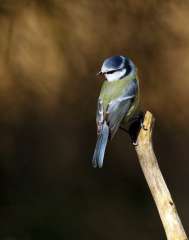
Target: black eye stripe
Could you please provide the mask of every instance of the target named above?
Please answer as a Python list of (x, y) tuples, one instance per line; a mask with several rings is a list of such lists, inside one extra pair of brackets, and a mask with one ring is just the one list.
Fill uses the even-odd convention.
[(104, 73), (107, 74), (111, 74), (117, 71), (121, 71), (123, 69), (119, 69), (115, 70), (112, 70)]
[(117, 71), (115, 70), (110, 71), (106, 72), (106, 74), (111, 74)]

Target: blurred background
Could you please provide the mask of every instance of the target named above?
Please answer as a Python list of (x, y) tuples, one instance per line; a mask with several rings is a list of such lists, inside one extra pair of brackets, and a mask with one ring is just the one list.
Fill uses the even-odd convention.
[(144, 111), (148, 110), (152, 111), (156, 119), (154, 134), (154, 146), (162, 172), (167, 182), (186, 231), (189, 231), (189, 192), (188, 188), (189, 162), (187, 151), (188, 147), (189, 132), (188, 128), (189, 116), (188, 104), (189, 100), (189, 2), (182, 0), (165, 1), (161, 0), (148, 0), (144, 1), (132, 0), (100, 1), (74, 0), (0, 0), (0, 239), (6, 240), (61, 239), (104, 240), (139, 239), (166, 239), (156, 208), (149, 191), (129, 137), (123, 132), (119, 132), (108, 147), (103, 170), (92, 169), (91, 160), (96, 140), (96, 104), (102, 80), (95, 78), (105, 57), (122, 54), (129, 56), (137, 65), (141, 82), (141, 104)]

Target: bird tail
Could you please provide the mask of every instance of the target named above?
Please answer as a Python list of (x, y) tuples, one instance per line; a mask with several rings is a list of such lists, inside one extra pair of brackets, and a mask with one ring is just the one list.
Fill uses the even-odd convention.
[(92, 162), (93, 167), (95, 168), (97, 167), (102, 168), (103, 164), (104, 154), (105, 154), (106, 146), (108, 141), (109, 133), (109, 128), (106, 122), (104, 122), (102, 126), (102, 128), (98, 136), (97, 142), (96, 145), (93, 157)]

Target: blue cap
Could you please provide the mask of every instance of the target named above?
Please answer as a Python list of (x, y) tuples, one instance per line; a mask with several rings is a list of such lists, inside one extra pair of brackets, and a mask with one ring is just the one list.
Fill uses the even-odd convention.
[(101, 71), (103, 73), (110, 71), (121, 69), (124, 67), (125, 62), (125, 58), (122, 56), (115, 56), (108, 58), (104, 61), (102, 66)]

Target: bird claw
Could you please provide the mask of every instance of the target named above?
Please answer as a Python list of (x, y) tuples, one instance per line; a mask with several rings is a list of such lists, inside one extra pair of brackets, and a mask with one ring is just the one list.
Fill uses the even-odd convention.
[(131, 143), (134, 145), (132, 146), (136, 146), (134, 147), (138, 146), (138, 142), (136, 141)]
[(141, 124), (140, 124), (142, 129), (146, 131), (148, 130), (145, 126), (141, 120)]

